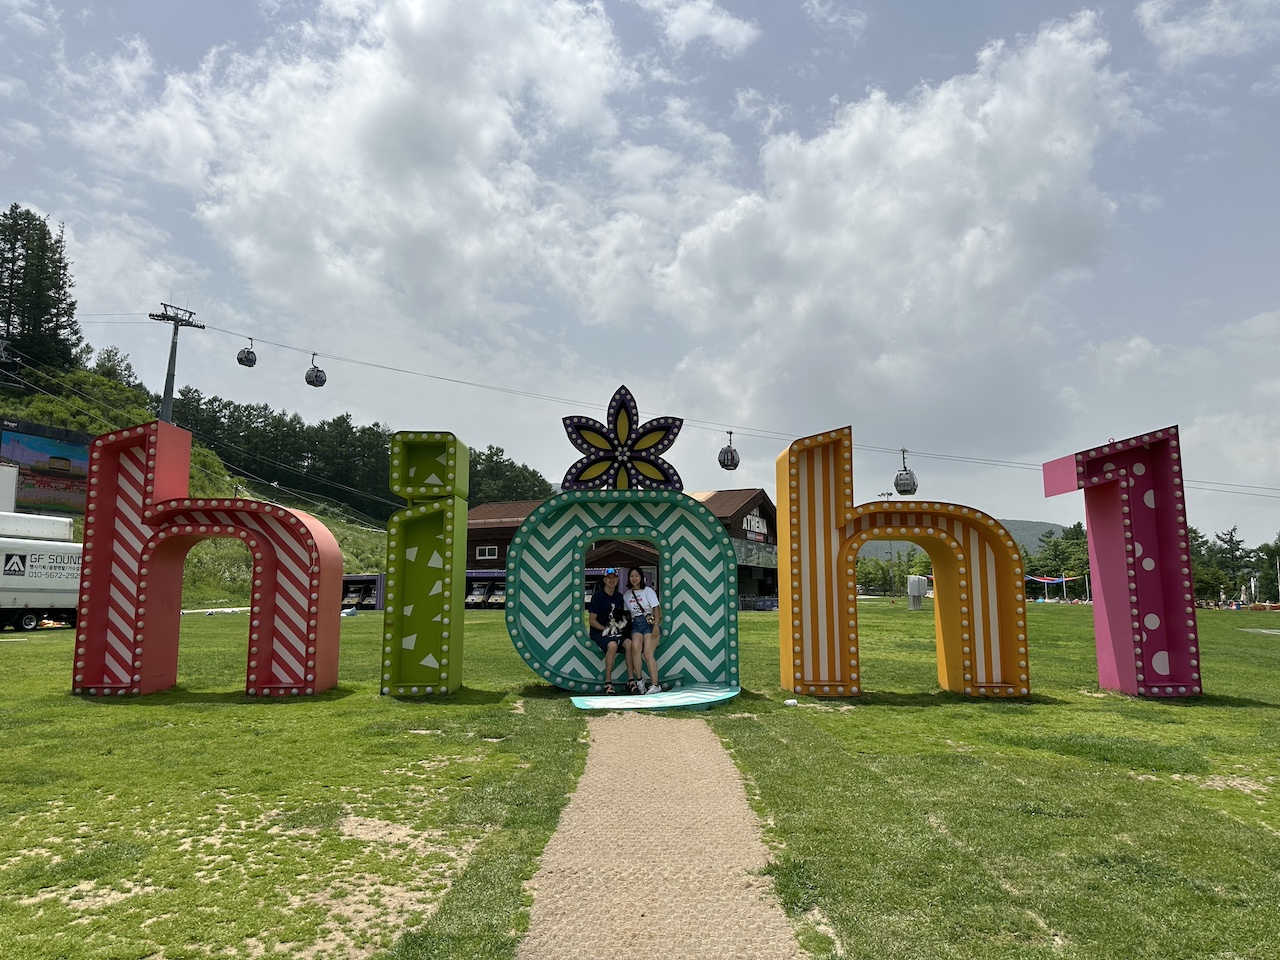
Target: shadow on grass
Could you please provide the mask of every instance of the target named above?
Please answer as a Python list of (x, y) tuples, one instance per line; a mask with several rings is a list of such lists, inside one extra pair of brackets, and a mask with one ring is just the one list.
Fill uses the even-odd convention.
[(68, 695), (96, 704), (123, 703), (147, 707), (181, 705), (208, 705), (217, 706), (254, 703), (313, 702), (329, 702), (343, 700), (358, 693), (357, 689), (339, 687), (314, 695), (282, 696), (248, 696), (243, 689), (232, 691), (194, 691), (179, 686), (144, 695), (108, 696)]
[(438, 695), (429, 694), (415, 695), (388, 695), (388, 699), (404, 703), (429, 703), (440, 706), (456, 705), (467, 706), (493, 704), (501, 702), (508, 695), (503, 691), (485, 690), (463, 686), (452, 694)]
[(1149, 698), (1139, 697), (1133, 698), (1135, 702), (1147, 703), (1158, 702), (1165, 705), (1186, 709), (1221, 707), (1244, 708), (1280, 708), (1280, 703), (1269, 702), (1246, 698), (1222, 695), (1207, 694), (1195, 697), (1161, 698)]
[(539, 700), (567, 700), (574, 694), (550, 684), (532, 682), (518, 688), (517, 693), (521, 698)]
[[(1022, 697), (996, 698), (983, 698), (945, 691), (922, 691), (914, 692), (864, 690), (859, 696), (823, 698), (797, 696), (800, 702), (863, 707), (916, 708), (955, 706), (974, 707), (999, 711), (1021, 708), (1030, 705), (1055, 705), (1067, 702), (1057, 698), (1039, 694)], [(737, 699), (727, 702), (771, 703), (780, 707), (784, 706), (776, 694), (768, 695), (743, 688)], [(784, 691), (782, 695), (788, 698), (795, 696)]]

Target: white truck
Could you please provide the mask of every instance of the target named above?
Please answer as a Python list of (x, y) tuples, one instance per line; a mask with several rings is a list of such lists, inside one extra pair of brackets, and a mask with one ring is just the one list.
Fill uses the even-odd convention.
[(10, 624), (18, 631), (35, 630), (45, 619), (71, 623), (75, 620), (80, 579), (82, 544), (74, 541), (73, 519), (0, 512), (0, 598), (0, 629)]

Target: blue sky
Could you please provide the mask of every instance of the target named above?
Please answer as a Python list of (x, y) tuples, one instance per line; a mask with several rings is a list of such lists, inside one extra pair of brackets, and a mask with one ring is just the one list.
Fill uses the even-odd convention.
[[(1077, 521), (1084, 513), (1078, 497), (1044, 498), (1035, 463), (1177, 422), (1183, 432), (1190, 521), (1207, 533), (1237, 524), (1250, 544), (1279, 532), (1280, 177), (1280, 0), (1131, 0), (1123, 3), (678, 0), (491, 0), (265, 0), (233, 3), (0, 1), (0, 195), (65, 223), (84, 332), (94, 346), (119, 345), (151, 388), (162, 387), (169, 334), (144, 316), (165, 301), (192, 308), (209, 329), (183, 332), (177, 379), (209, 394), (296, 411), (310, 421), (344, 412), (397, 429), (451, 429), (474, 447), (493, 443), (557, 481), (575, 458), (558, 418), (602, 411), (619, 382), (630, 386), (645, 416), (684, 415), (689, 423), (669, 455), (690, 489), (768, 486), (785, 440), (852, 422), (857, 500), (888, 490), (904, 445), (927, 498), (965, 503), (1002, 517)], [(715, 466), (729, 424), (744, 463), (733, 475)], [(313, 350), (330, 377), (321, 391), (302, 383)], [(253, 371), (233, 363), (249, 335), (260, 359)]]

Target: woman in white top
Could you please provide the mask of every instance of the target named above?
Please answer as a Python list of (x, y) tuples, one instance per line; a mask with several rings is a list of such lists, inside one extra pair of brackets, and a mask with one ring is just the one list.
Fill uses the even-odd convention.
[(643, 657), (648, 666), (649, 676), (649, 685), (646, 692), (652, 694), (662, 692), (655, 661), (655, 652), (660, 639), (661, 611), (658, 598), (654, 590), (646, 584), (643, 573), (638, 569), (630, 570), (628, 586), (622, 597), (631, 616), (632, 646), (643, 651)]

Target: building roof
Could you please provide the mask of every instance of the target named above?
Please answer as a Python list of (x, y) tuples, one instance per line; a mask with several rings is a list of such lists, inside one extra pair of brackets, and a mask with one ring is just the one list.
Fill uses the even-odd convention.
[[(520, 501), (489, 503), (468, 507), (468, 528), (518, 527), (544, 500), (524, 500)], [(718, 519), (731, 518), (760, 494), (766, 492), (761, 488), (744, 488), (731, 490), (698, 492), (685, 492), (688, 496), (706, 505)]]
[(718, 519), (731, 518), (761, 493), (764, 488), (745, 488), (730, 490), (698, 492), (687, 492), (687, 495), (707, 506)]
[(528, 516), (534, 510), (544, 502), (543, 500), (523, 500), (519, 501), (489, 503), (468, 507), (467, 519), (469, 527), (490, 527), (519, 526)]

